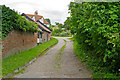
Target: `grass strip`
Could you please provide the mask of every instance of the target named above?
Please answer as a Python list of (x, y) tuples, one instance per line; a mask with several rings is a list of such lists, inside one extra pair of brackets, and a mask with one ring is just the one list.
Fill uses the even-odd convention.
[(28, 50), (26, 50), (17, 54), (14, 54), (8, 57), (3, 59), (2, 62), (2, 69), (3, 67), (2, 71), (2, 75), (3, 77), (8, 75), (10, 73), (14, 73), (14, 70), (19, 69), (17, 68), (21, 67), (30, 61), (34, 58), (40, 55), (40, 53), (41, 53), (51, 46), (52, 45), (59, 42), (58, 41), (58, 40), (54, 38), (51, 39), (51, 40), (40, 45), (35, 47)]
[(69, 40), (74, 41), (74, 37), (70, 38), (68, 38)]
[(61, 60), (64, 53), (63, 52), (65, 48), (67, 43), (65, 39), (63, 39), (65, 43), (59, 51), (59, 53), (57, 53), (56, 60), (57, 62), (56, 63), (57, 69), (61, 68), (61, 64), (60, 66), (61, 62), (62, 64)]

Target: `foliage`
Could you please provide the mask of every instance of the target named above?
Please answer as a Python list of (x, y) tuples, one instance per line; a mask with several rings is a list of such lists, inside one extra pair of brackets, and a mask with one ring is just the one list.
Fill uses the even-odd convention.
[(54, 29), (54, 31), (52, 33), (53, 36), (62, 36), (60, 37), (65, 36), (71, 36), (71, 33), (66, 31), (67, 30), (58, 29)]
[[(60, 22), (55, 22), (55, 23), (58, 27), (59, 28), (64, 28), (63, 24), (59, 23)], [(54, 26), (53, 25), (53, 27), (54, 27)]]
[(68, 38), (69, 40), (74, 41), (75, 41), (73, 36), (72, 38)]
[(33, 23), (35, 22), (28, 21), (20, 15), (16, 14), (18, 13), (16, 12), (15, 11), (10, 9), (10, 8), (5, 6), (4, 4), (2, 7), (2, 37), (6, 37), (9, 32), (14, 29), (16, 30), (29, 31), (35, 32), (38, 31), (38, 27), (37, 24)]
[(63, 24), (59, 23), (58, 26), (60, 28), (64, 28)]
[(58, 40), (54, 38), (51, 38), (53, 39), (40, 45), (34, 48), (32, 48), (28, 50), (21, 52), (17, 54), (14, 54), (8, 57), (3, 59), (2, 61), (2, 65), (3, 69), (2, 72), (3, 76), (9, 75), (7, 74), (9, 73), (13, 73), (15, 69), (16, 69), (24, 65), (30, 61), (34, 58), (36, 57), (42, 52), (48, 48), (52, 45), (59, 42), (58, 41)]
[(84, 58), (89, 57), (91, 62), (94, 61), (94, 64), (89, 64), (89, 65), (91, 68), (97, 66), (97, 68), (92, 70), (96, 71), (107, 72), (120, 74), (119, 73), (119, 71), (120, 65), (118, 65), (120, 60), (120, 18), (119, 14), (120, 8), (120, 2), (113, 3), (111, 2), (100, 2), (102, 3), (94, 2), (95, 3), (89, 2), (85, 2), (81, 4), (73, 2), (71, 2), (69, 8), (71, 16), (67, 21), (69, 22), (71, 27), (71, 31), (76, 34), (76, 37), (75, 37), (78, 44), (82, 46), (79, 47), (84, 50), (84, 51), (82, 55), (87, 56)]
[(51, 24), (51, 22), (49, 18), (44, 19)]
[(57, 25), (52, 25), (51, 27), (53, 31), (52, 34), (54, 36), (61, 36), (62, 37), (67, 36), (71, 36), (71, 34), (69, 30), (66, 30), (66, 27), (62, 24), (57, 22)]
[(53, 27), (55, 27), (55, 25), (50, 25)]
[(72, 29), (71, 25), (72, 27), (71, 22), (72, 24), (71, 19), (71, 17), (67, 17), (67, 20), (65, 21), (63, 26), (68, 30), (70, 30), (72, 34), (76, 33), (73, 31), (75, 29)]
[(73, 45), (74, 47), (75, 54), (76, 54), (78, 58), (80, 58), (82, 62), (86, 62), (87, 67), (89, 67), (93, 70), (95, 71), (91, 74), (93, 74), (92, 78), (93, 76), (93, 80), (96, 80), (97, 77), (97, 80), (101, 79), (100, 80), (102, 79), (100, 78), (116, 78), (116, 80), (118, 80), (119, 77), (120, 79), (120, 76), (118, 76), (112, 73), (106, 72), (101, 72), (102, 70), (106, 70), (106, 68), (104, 67), (100, 68), (99, 64), (98, 66), (99, 62), (98, 59), (94, 58), (95, 59), (91, 59), (89, 56), (91, 55), (88, 56), (86, 53), (90, 52), (83, 49), (85, 48), (81, 47), (83, 46), (79, 44), (78, 43), (75, 38), (69, 38), (69, 39), (74, 41)]
[(55, 22), (56, 25), (60, 24), (58, 23), (60, 22)]
[(2, 40), (2, 18), (1, 20), (2, 14), (2, 6), (0, 4), (0, 40)]

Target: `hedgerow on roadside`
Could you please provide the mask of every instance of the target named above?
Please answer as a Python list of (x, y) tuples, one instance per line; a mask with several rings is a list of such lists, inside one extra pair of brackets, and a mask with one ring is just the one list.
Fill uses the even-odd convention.
[(120, 18), (119, 14), (120, 10), (120, 2), (100, 2), (102, 3), (97, 2), (91, 3), (93, 2), (85, 2), (81, 4), (73, 2), (72, 1), (69, 7), (69, 11), (70, 9), (71, 16), (68, 21), (70, 22), (71, 29), (72, 33), (76, 34), (75, 35), (75, 38), (78, 44), (81, 45), (80, 48), (87, 53), (82, 53), (88, 58), (85, 60), (92, 60), (88, 62), (90, 62), (93, 64), (87, 64), (96, 72), (101, 72), (112, 73), (118, 75), (119, 73), (120, 65), (118, 65), (120, 60)]

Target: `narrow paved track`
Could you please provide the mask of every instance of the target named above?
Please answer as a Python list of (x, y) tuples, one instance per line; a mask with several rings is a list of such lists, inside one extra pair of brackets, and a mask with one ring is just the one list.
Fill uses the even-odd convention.
[[(59, 41), (57, 45), (52, 48), (44, 55), (40, 57), (32, 64), (26, 68), (23, 74), (19, 74), (14, 76), (14, 77), (21, 78), (90, 78), (91, 76), (90, 72), (85, 68), (85, 67), (75, 55), (73, 49), (73, 42), (68, 39), (68, 37), (66, 38), (67, 37), (62, 38), (64, 37), (56, 37)], [(63, 48), (63, 51), (60, 49), (65, 45), (65, 46), (67, 47)], [(66, 46), (65, 43), (65, 41), (63, 40), (66, 40)]]

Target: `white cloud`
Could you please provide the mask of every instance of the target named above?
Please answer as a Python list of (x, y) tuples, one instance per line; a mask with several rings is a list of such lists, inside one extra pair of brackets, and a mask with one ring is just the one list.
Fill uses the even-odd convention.
[(38, 10), (38, 14), (44, 16), (46, 18), (50, 18), (50, 19), (53, 25), (56, 21), (57, 22), (63, 23), (68, 15), (68, 6), (71, 0), (0, 0), (0, 5), (5, 5), (11, 8), (11, 9), (15, 9), (17, 11), (21, 13), (34, 14), (34, 11), (37, 10)]

